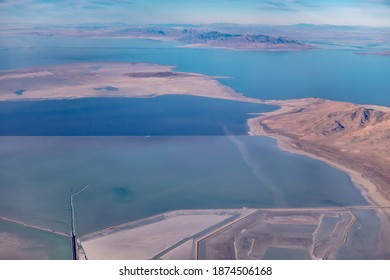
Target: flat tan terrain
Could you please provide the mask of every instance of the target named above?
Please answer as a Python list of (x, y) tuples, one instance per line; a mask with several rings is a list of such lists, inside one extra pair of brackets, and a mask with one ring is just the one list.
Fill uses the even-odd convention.
[(302, 152), (325, 161), (349, 174), (355, 182), (364, 187), (367, 192), (369, 198), (379, 205), (384, 206), (390, 205), (390, 108), (386, 107), (365, 105), (357, 105), (350, 103), (311, 98), (304, 99), (281, 101), (268, 101), (267, 103), (281, 106), (279, 110), (248, 120), (251, 135), (265, 135), (277, 138), (283, 148), (297, 152)]
[(95, 97), (151, 97), (169, 94), (185, 94), (206, 97), (259, 103), (259, 100), (246, 97), (223, 85), (216, 79), (225, 77), (211, 77), (199, 74), (174, 71), (174, 67), (153, 64), (137, 63), (125, 63), (104, 62), (100, 63), (79, 63), (21, 69), (8, 71), (0, 71), (0, 80), (2, 85), (0, 89), (0, 100), (28, 100), (51, 99), (65, 99)]

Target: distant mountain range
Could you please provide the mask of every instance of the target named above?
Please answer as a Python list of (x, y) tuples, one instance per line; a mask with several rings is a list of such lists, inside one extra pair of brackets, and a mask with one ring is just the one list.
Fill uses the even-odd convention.
[(14, 33), (18, 33), (42, 36), (51, 36), (60, 35), (64, 36), (97, 37), (117, 37), (140, 38), (148, 38), (160, 40), (173, 40), (185, 43), (187, 47), (212, 47), (236, 49), (265, 50), (301, 50), (314, 48), (313, 46), (298, 41), (285, 36), (272, 36), (259, 33), (255, 34), (250, 34), (223, 32), (217, 31), (210, 27), (159, 26), (126, 26), (125, 24), (115, 23), (107, 26), (91, 24), (85, 24), (76, 26), (41, 28), (30, 28), (26, 29), (20, 28), (16, 28), (11, 31)]
[(287, 37), (274, 37), (266, 35), (258, 34), (260, 35), (246, 35), (232, 34), (222, 33), (215, 31), (208, 32), (204, 33), (196, 33), (188, 32), (186, 28), (183, 32), (189, 35), (181, 39), (186, 42), (193, 43), (221, 42), (228, 43), (235, 43), (239, 42), (242, 43), (257, 43), (280, 44), (291, 44), (304, 45), (296, 40), (293, 40)]
[(220, 32), (208, 29), (200, 29), (176, 27), (128, 27), (114, 30), (105, 34), (112, 36), (145, 37), (160, 39), (170, 39), (179, 41), (191, 45), (189, 46), (208, 47), (220, 47), (237, 49), (282, 50), (297, 50), (314, 48), (311, 46), (284, 36), (282, 37), (276, 37), (267, 35), (259, 34), (254, 35), (250, 34), (235, 34)]
[(237, 49), (264, 50), (302, 50), (316, 48), (351, 50), (364, 51), (388, 51), (390, 47), (390, 28), (381, 27), (376, 28), (370, 27), (325, 25), (301, 24), (286, 26), (264, 25), (244, 25), (223, 23), (205, 24), (201, 25), (181, 24), (143, 25), (137, 26), (119, 22), (105, 24), (99, 23), (92, 23), (46, 27), (34, 27), (26, 28), (6, 25), (0, 26), (0, 33), (8, 32), (14, 34), (28, 34), (40, 36), (52, 36), (56, 35), (88, 37), (116, 37), (139, 38), (148, 38), (160, 40), (175, 40), (183, 43), (191, 47), (213, 47)]

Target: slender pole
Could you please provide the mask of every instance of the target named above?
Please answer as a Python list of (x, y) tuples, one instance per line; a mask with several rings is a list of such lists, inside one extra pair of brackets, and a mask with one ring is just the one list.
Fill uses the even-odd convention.
[(77, 253), (76, 236), (75, 221), (74, 208), (73, 201), (73, 197), (79, 194), (83, 191), (89, 187), (89, 185), (88, 185), (72, 195), (73, 187), (71, 190), (70, 198), (71, 216), (71, 234), (72, 252), (72, 256), (73, 260), (77, 260)]

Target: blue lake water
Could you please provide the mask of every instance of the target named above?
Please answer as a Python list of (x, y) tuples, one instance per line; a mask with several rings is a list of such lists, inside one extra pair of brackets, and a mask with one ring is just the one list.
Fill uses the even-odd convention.
[[(63, 231), (69, 231), (69, 195), (72, 190), (91, 185), (75, 199), (78, 235), (132, 220), (175, 209), (258, 207), (306, 207), (363, 205), (367, 203), (347, 175), (319, 161), (279, 150), (274, 140), (262, 137), (235, 136), (247, 133), (246, 120), (250, 113), (264, 112), (273, 108), (259, 105), (187, 96), (165, 96), (152, 99), (91, 99), (0, 103), (0, 157), (0, 215)], [(177, 43), (146, 40), (46, 37), (4, 37), (0, 40), (0, 69), (4, 70), (16, 68), (88, 61), (114, 61), (147, 62), (179, 66), (177, 70), (232, 77), (221, 82), (248, 96), (265, 99), (281, 99), (305, 97), (318, 97), (369, 104), (390, 105), (390, 57), (361, 56), (345, 51), (263, 52), (176, 48)], [(88, 135), (94, 137), (24, 137), (19, 135)], [(96, 137), (96, 135), (149, 135), (153, 137)]]
[(86, 61), (114, 61), (147, 62), (179, 66), (177, 70), (202, 73), (208, 75), (219, 75), (230, 76), (232, 79), (224, 79), (220, 81), (249, 96), (265, 99), (283, 99), (307, 97), (318, 97), (367, 104), (390, 105), (390, 57), (381, 56), (357, 55), (350, 51), (340, 51), (318, 50), (298, 52), (273, 52), (235, 51), (219, 49), (203, 49), (177, 48), (175, 42), (163, 42), (148, 40), (84, 38), (60, 37), (16, 37), (4, 37), (0, 40), (0, 70), (32, 66), (57, 64)]
[(246, 124), (248, 118), (255, 117), (249, 113), (259, 113), (273, 110), (277, 107), (251, 103), (190, 96), (180, 96), (175, 95), (152, 98), (95, 98), (64, 100), (32, 101), (20, 101), (0, 102), (0, 135), (26, 136), (30, 135), (53, 136), (60, 135), (64, 136), (83, 135), (97, 136), (128, 135), (134, 136), (173, 135), (223, 135), (228, 134), (243, 135), (247, 134), (248, 128)]

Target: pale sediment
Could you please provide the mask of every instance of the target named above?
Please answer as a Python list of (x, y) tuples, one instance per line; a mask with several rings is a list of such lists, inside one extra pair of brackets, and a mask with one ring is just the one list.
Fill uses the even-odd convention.
[(2, 85), (0, 89), (0, 101), (13, 100), (32, 100), (67, 99), (97, 97), (153, 97), (163, 95), (171, 95), (175, 94), (205, 97), (257, 103), (262, 103), (259, 100), (247, 97), (222, 84), (217, 80), (225, 77), (213, 77), (200, 74), (175, 71), (173, 66), (167, 66), (154, 64), (138, 63), (102, 62), (98, 63), (78, 63), (20, 69), (8, 71), (0, 71), (0, 78)]
[(49, 229), (31, 225), (8, 218), (0, 217), (0, 260), (10, 260), (53, 259), (69, 259), (70, 255), (69, 236), (63, 233), (54, 231)]
[(79, 240), (79, 245), (87, 259), (169, 259), (173, 258), (186, 259), (192, 259), (196, 256), (193, 248), (197, 239), (219, 227), (248, 214), (254, 210), (242, 209), (222, 209), (220, 210), (179, 210), (165, 213), (113, 227), (83, 236)]
[[(373, 231), (379, 233), (381, 240), (373, 242), (378, 245), (388, 240), (390, 225), (388, 220), (381, 221), (381, 228), (369, 228), (360, 217), (355, 216), (354, 211), (364, 211), (370, 215), (376, 215), (371, 211), (380, 211), (377, 206), (352, 206), (350, 207), (306, 208), (277, 208), (201, 210), (179, 210), (161, 214), (144, 219), (113, 227), (79, 238), (79, 248), (85, 259), (220, 259), (234, 259), (238, 260), (251, 259), (264, 259), (268, 251), (277, 248), (287, 251), (297, 250), (298, 254), (293, 253), (296, 259), (300, 257), (299, 252), (304, 253), (307, 259), (336, 259), (341, 248), (353, 255), (356, 251), (354, 244), (369, 241), (364, 235), (356, 237), (351, 229), (355, 225), (360, 225), (360, 231)], [(383, 258), (389, 255), (390, 249), (387, 245), (374, 249), (366, 255), (358, 250), (356, 257), (362, 257)], [(355, 239), (351, 244), (348, 239)], [(279, 256), (284, 259), (285, 255)]]

